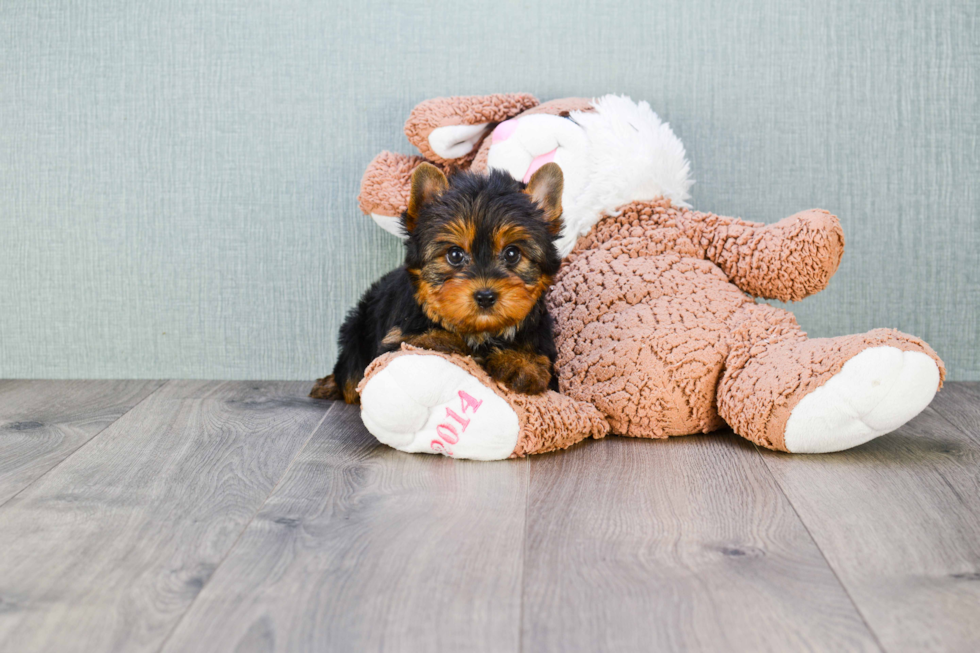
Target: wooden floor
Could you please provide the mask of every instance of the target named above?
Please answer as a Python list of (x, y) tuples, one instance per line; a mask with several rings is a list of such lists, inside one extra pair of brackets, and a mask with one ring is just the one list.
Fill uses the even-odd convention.
[(306, 399), (309, 382), (0, 381), (0, 651), (29, 651), (585, 651), (980, 651), (980, 386), (949, 383), (930, 408), (903, 429), (850, 452), (819, 456), (793, 456), (762, 450), (727, 433), (659, 441), (608, 438), (532, 459), (482, 463), (400, 453), (374, 442), (351, 407)]

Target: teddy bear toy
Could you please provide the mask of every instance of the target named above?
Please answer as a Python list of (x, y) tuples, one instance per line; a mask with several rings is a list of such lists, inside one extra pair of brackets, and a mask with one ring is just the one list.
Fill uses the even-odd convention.
[(425, 160), (446, 171), (501, 169), (525, 183), (538, 168), (552, 160), (561, 166), (565, 181), (562, 197), (564, 229), (556, 244), (565, 260), (548, 297), (558, 351), (556, 366), (560, 392), (522, 396), (496, 384), (472, 359), (404, 346), (373, 361), (360, 385), (362, 422), (377, 439), (401, 451), (439, 453), (459, 458), (494, 460), (566, 448), (588, 437), (623, 436), (658, 439), (726, 428), (761, 446), (785, 452), (816, 453), (849, 449), (898, 428), (924, 409), (942, 384), (946, 369), (934, 351), (923, 340), (889, 329), (826, 339), (809, 339), (789, 312), (754, 298), (798, 301), (825, 288), (844, 254), (844, 237), (838, 218), (822, 210), (806, 210), (769, 225), (692, 210), (685, 201), (692, 183), (683, 144), (646, 104), (611, 94), (597, 99), (562, 99), (541, 103), (527, 93), (431, 99), (414, 108), (404, 130), (421, 157), (383, 152), (372, 161), (363, 177), (359, 204), (385, 230), (400, 235), (399, 216), (407, 208), (412, 170)]

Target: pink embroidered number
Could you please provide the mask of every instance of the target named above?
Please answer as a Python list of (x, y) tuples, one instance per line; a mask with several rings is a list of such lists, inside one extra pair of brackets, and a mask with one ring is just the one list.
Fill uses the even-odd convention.
[[(464, 416), (468, 413), (475, 414), (483, 402), (474, 398), (463, 390), (459, 390), (458, 395), (460, 399), (460, 414), (446, 406), (446, 420), (436, 427), (436, 432), (440, 439), (433, 439), (430, 445), (431, 450), (453, 457), (453, 452), (448, 446), (459, 442), (460, 437), (466, 430), (472, 419)], [(449, 421), (454, 421), (456, 425)]]
[(439, 424), (436, 429), (437, 434), (448, 444), (456, 444), (458, 441), (458, 435), (455, 429), (450, 424)]

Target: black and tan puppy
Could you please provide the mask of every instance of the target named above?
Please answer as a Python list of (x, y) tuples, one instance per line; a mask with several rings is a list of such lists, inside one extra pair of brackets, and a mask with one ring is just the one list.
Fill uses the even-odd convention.
[(550, 162), (537, 171), (526, 186), (497, 170), (487, 175), (461, 172), (448, 179), (437, 167), (424, 163), (413, 172), (410, 204), (400, 220), (407, 235), (405, 264), (384, 276), (369, 289), (343, 322), (339, 338), (340, 354), (332, 375), (318, 380), (310, 396), (358, 403), (357, 388), (369, 363), (379, 355), (399, 348), (403, 342), (426, 349), (472, 356), (494, 378), (515, 391), (533, 395), (558, 386), (551, 373), (556, 354), (551, 321), (544, 304), (544, 295), (561, 263), (554, 241), (561, 232), (562, 173), (558, 165)]

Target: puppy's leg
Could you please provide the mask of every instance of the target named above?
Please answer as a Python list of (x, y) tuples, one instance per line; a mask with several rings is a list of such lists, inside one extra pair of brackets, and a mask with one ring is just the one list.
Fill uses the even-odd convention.
[(315, 384), (309, 395), (312, 398), (330, 400), (338, 400), (344, 397), (337, 383), (333, 374), (327, 376), (316, 380)]
[[(360, 404), (357, 388), (364, 375), (364, 371), (371, 359), (363, 355), (359, 350), (356, 343), (351, 343), (352, 346), (345, 346), (340, 355), (334, 369), (334, 373), (324, 379), (324, 385), (328, 387), (332, 384), (335, 393), (340, 393), (334, 398), (341, 398), (348, 404)], [(319, 380), (313, 391), (320, 385)]]
[(451, 354), (469, 355), (469, 348), (464, 340), (459, 336), (446, 330), (436, 329), (432, 329), (424, 333), (408, 337), (403, 341), (415, 347)]
[(381, 349), (383, 353), (390, 351), (395, 351), (399, 349), (401, 344), (407, 339), (400, 327), (394, 325), (387, 333), (381, 342)]
[(359, 404), (357, 386), (363, 378), (365, 369), (374, 357), (377, 347), (371, 336), (371, 317), (368, 311), (368, 295), (348, 314), (340, 329), (338, 342), (340, 351), (332, 374), (317, 380), (309, 396), (321, 399), (342, 399), (349, 404)]
[(523, 394), (539, 394), (547, 390), (551, 379), (551, 362), (547, 356), (528, 350), (498, 349), (493, 350), (486, 360), (485, 367), (490, 376), (510, 389)]
[(342, 385), (337, 383), (334, 373), (317, 380), (309, 395), (311, 398), (329, 400), (343, 400), (349, 404), (359, 404), (359, 396), (356, 389), (361, 377), (353, 378), (348, 378)]

